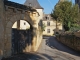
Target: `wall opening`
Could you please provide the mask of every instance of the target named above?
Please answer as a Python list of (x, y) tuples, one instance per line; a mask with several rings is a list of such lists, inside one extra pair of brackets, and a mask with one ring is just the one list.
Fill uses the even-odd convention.
[(12, 39), (11, 43), (12, 41), (12, 46), (11, 51), (12, 49), (12, 55), (26, 52), (26, 51), (28, 48), (27, 47), (31, 45), (32, 45), (33, 35), (33, 28), (32, 27), (27, 21), (23, 20), (19, 20), (15, 22), (12, 27), (12, 31), (11, 36), (12, 34), (12, 38), (11, 41)]

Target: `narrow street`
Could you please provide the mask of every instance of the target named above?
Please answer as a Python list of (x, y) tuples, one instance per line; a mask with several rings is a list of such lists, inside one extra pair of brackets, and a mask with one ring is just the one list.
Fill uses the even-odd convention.
[(80, 53), (76, 51), (75, 51), (72, 49), (68, 47), (57, 41), (55, 37), (52, 36), (48, 37), (50, 36), (47, 36), (43, 37), (43, 40), (40, 47), (39, 46), (39, 50), (35, 53), (36, 52), (28, 53), (24, 53), (10, 57), (5, 60), (80, 60)]
[(40, 48), (38, 52), (43, 53), (50, 56), (49, 58), (48, 56), (49, 60), (80, 60), (80, 52), (78, 52), (72, 49), (57, 41), (55, 37), (51, 36), (51, 37), (46, 36), (48, 37), (45, 36), (43, 39), (43, 41), (41, 45), (43, 46), (40, 46)]

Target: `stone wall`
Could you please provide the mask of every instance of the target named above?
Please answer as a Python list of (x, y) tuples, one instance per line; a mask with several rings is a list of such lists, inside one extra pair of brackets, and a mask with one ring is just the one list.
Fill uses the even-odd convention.
[(4, 44), (3, 46), (4, 42), (4, 7), (3, 0), (0, 0), (0, 60), (2, 58), (4, 51)]
[(75, 34), (74, 32), (75, 36), (80, 37), (80, 32), (75, 32)]
[(76, 37), (75, 35), (70, 35), (66, 34), (68, 35), (58, 35), (56, 36), (58, 41), (73, 49), (79, 51), (80, 51), (80, 37)]
[(11, 56), (12, 52), (11, 48), (12, 50), (12, 42), (11, 41), (12, 37), (11, 33), (12, 35), (12, 27), (15, 22), (19, 20), (24, 20), (30, 23), (33, 29), (32, 33), (33, 31), (33, 38), (31, 42), (33, 43), (31, 45), (27, 45), (26, 50), (26, 52), (37, 51), (38, 47), (39, 47), (42, 40), (42, 34), (41, 32), (40, 34), (41, 30), (42, 29), (38, 30), (41, 26), (38, 26), (39, 21), (38, 17), (40, 17), (37, 15), (40, 15), (36, 12), (35, 11), (36, 15), (34, 19), (33, 12), (28, 11), (30, 12), (24, 10), (24, 9), (21, 10), (20, 8), (20, 10), (14, 7), (8, 6), (5, 5), (5, 9), (4, 6), (3, 0), (0, 0), (0, 60), (2, 57), (6, 57)]
[[(32, 43), (33, 41), (33, 48), (32, 48), (34, 51), (35, 53), (37, 51), (41, 43), (42, 39), (42, 33), (41, 26), (39, 26), (40, 20), (40, 18), (39, 13), (34, 12), (33, 13), (33, 14), (31, 13), (30, 16), (34, 22), (34, 26), (33, 24), (34, 27), (34, 31), (33, 29), (34, 35), (33, 33), (34, 37)], [(34, 13), (36, 13), (36, 15), (33, 15)], [(41, 16), (42, 16), (42, 15), (41, 14)], [(41, 19), (42, 19), (42, 18), (41, 17)]]

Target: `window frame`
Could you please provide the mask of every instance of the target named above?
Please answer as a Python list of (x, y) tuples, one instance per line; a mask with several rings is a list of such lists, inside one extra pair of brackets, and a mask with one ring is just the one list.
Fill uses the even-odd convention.
[(50, 33), (50, 29), (47, 29), (47, 33)]

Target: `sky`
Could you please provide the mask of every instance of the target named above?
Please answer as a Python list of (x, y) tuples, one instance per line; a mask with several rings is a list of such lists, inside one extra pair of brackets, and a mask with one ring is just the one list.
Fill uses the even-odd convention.
[[(53, 10), (55, 5), (57, 4), (59, 0), (38, 0), (38, 1), (42, 8), (43, 6), (44, 10), (45, 15), (46, 14), (50, 14), (52, 10)], [(27, 0), (8, 0), (11, 1), (16, 2), (21, 4), (25, 4), (23, 3)], [(71, 1), (74, 2), (74, 0)]]

